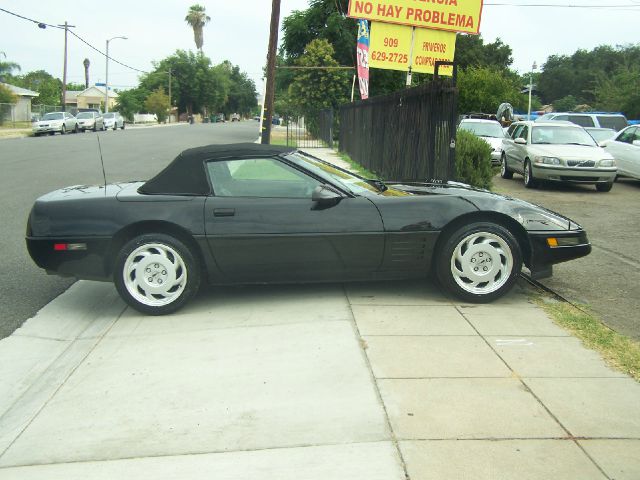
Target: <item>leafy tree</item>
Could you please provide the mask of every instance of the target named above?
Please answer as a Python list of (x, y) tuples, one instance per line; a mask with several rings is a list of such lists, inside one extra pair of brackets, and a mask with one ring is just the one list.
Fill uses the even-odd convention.
[(246, 116), (254, 110), (257, 103), (257, 94), (253, 80), (249, 79), (246, 73), (240, 71), (239, 66), (233, 66), (230, 62), (226, 61), (222, 64), (223, 75), (228, 76), (228, 92), (223, 106), (221, 111), (227, 115), (234, 113), (239, 113)]
[(38, 97), (33, 98), (32, 104), (36, 105), (59, 105), (60, 103), (62, 88), (62, 81), (43, 70), (37, 70), (13, 78), (12, 82), (17, 86), (35, 91), (39, 93)]
[(203, 27), (212, 19), (206, 14), (205, 7), (198, 4), (190, 6), (187, 16), (185, 17), (185, 21), (192, 27), (194, 34), (194, 40), (197, 48), (202, 54), (203, 38)]
[(510, 103), (518, 110), (526, 110), (528, 106), (528, 97), (521, 93), (520, 78), (515, 74), (486, 67), (471, 67), (460, 72), (458, 78), (459, 100), (458, 111), (463, 112), (485, 112), (489, 113), (496, 112), (500, 104), (504, 102)]
[(568, 95), (558, 100), (553, 103), (553, 107), (555, 111), (562, 112), (573, 111), (578, 104), (578, 100), (572, 95)]
[(489, 67), (498, 70), (507, 70), (513, 61), (511, 48), (505, 44), (498, 38), (492, 43), (486, 44), (480, 35), (458, 34), (456, 37), (456, 44), (455, 59), (460, 69), (466, 69), (470, 67)]
[(86, 88), (84, 83), (67, 83), (67, 91), (71, 90), (72, 91), (84, 91)]
[(4, 85), (0, 84), (0, 103), (3, 103), (14, 104), (17, 102), (18, 98), (9, 88)]
[[(0, 61), (0, 82), (5, 82), (5, 77), (9, 76), (15, 71), (20, 71), (20, 67), (18, 63), (7, 61)], [(6, 58), (6, 54), (0, 51), (0, 56)]]
[[(348, 102), (350, 94), (351, 84), (348, 74), (343, 71), (331, 69), (305, 69), (298, 71), (289, 89), (289, 94), (291, 102), (299, 112), (306, 116), (308, 121), (313, 122), (314, 113), (321, 109), (330, 108), (336, 109), (340, 104)], [(305, 52), (296, 62), (299, 67), (312, 67), (325, 66), (329, 67), (338, 66), (338, 62), (334, 58), (334, 49), (327, 39), (317, 39), (310, 42), (306, 47)], [(307, 124), (313, 130), (313, 124)]]
[(149, 95), (146, 99), (144, 104), (146, 110), (150, 113), (156, 114), (158, 119), (158, 123), (162, 123), (166, 120), (170, 106), (168, 95), (165, 94), (163, 88), (158, 88)]
[(601, 74), (596, 81), (595, 96), (598, 109), (609, 111), (622, 111), (629, 119), (635, 119), (640, 118), (640, 90), (637, 88), (640, 83), (640, 67), (635, 66), (623, 66), (619, 68), (612, 74)]
[(133, 122), (133, 117), (135, 113), (142, 112), (145, 108), (144, 104), (147, 97), (149, 96), (150, 92), (142, 87), (118, 92), (118, 96), (115, 110), (120, 112), (129, 122)]

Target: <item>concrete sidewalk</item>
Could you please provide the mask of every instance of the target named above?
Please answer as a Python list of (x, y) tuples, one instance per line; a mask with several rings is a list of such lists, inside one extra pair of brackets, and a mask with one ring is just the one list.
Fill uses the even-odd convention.
[(112, 285), (80, 281), (0, 344), (0, 479), (207, 479), (467, 479), (640, 479), (640, 384), (606, 367), (601, 359), (548, 319), (529, 299), (526, 285), (518, 285), (510, 295), (491, 305), (465, 305), (449, 298), (428, 281), (337, 285), (225, 288), (203, 293), (177, 315), (150, 318), (125, 307)]

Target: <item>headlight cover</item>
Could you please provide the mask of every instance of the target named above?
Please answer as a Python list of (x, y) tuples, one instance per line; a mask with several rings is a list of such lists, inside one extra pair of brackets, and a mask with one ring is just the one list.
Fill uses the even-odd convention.
[(539, 164), (554, 165), (561, 165), (562, 161), (558, 158), (554, 157), (540, 156), (535, 156), (533, 159), (535, 163)]
[(616, 166), (615, 160), (613, 159), (603, 159), (599, 161), (599, 166), (602, 167), (612, 167)]

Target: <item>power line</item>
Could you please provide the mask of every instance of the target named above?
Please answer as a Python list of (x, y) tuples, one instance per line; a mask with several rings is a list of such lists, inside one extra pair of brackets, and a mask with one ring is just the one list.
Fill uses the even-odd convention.
[[(14, 16), (36, 24), (40, 28), (44, 28), (48, 27), (60, 29), (65, 29), (64, 26), (50, 24), (29, 18), (19, 14), (0, 8), (0, 11), (7, 13)], [(73, 31), (68, 29), (66, 30), (81, 41), (89, 47), (105, 57), (107, 57), (106, 53), (103, 52), (89, 43)], [(108, 59), (120, 65), (137, 72), (142, 73), (150, 73), (147, 71), (141, 70), (130, 66), (119, 61), (109, 56)]]
[(569, 8), (592, 9), (629, 9), (634, 10), (640, 6), (638, 3), (634, 3), (621, 5), (597, 5), (563, 4), (529, 4), (509, 3), (501, 2), (499, 3), (484, 3), (485, 6), (501, 6), (524, 7), (533, 7), (556, 8)]

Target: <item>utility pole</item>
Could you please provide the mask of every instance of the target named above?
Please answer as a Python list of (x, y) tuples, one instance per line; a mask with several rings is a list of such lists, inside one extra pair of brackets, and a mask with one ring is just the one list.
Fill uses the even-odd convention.
[(61, 99), (62, 105), (62, 111), (66, 111), (66, 95), (67, 73), (67, 46), (68, 28), (73, 28), (73, 25), (69, 25), (67, 21), (65, 21), (64, 25), (57, 25), (60, 27), (64, 27), (65, 32), (64, 45), (64, 57), (63, 76), (62, 95)]
[(167, 73), (168, 73), (169, 77), (168, 89), (168, 93), (170, 106), (169, 117), (168, 122), (171, 123), (171, 114), (172, 110), (171, 95), (171, 88), (172, 72), (170, 68)]
[(280, 6), (281, 0), (272, 0), (272, 11), (270, 29), (270, 35), (267, 62), (267, 75), (265, 97), (265, 115), (262, 127), (261, 136), (261, 144), (269, 144), (273, 114), (273, 110), (275, 87), (275, 73), (276, 55), (279, 26)]

